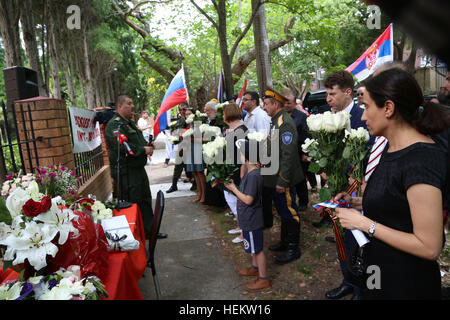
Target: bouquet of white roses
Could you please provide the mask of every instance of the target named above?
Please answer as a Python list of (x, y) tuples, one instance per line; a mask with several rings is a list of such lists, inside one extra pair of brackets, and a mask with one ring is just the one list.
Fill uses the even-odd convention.
[(191, 123), (199, 121), (199, 122), (204, 123), (206, 122), (208, 118), (206, 113), (201, 113), (198, 109), (196, 112), (191, 114), (186, 120), (187, 125), (188, 124), (192, 124)]
[(113, 210), (109, 208), (106, 208), (105, 204), (97, 200), (96, 199), (93, 205), (91, 205), (91, 214), (94, 221), (102, 220), (112, 218), (113, 216)]
[(211, 183), (212, 187), (215, 187), (216, 185), (225, 181), (229, 181), (233, 175), (238, 169), (234, 164), (229, 164), (225, 162), (226, 156), (226, 147), (227, 143), (225, 138), (220, 136), (216, 136), (214, 140), (203, 145), (203, 149), (204, 159), (208, 167), (208, 173), (206, 179), (206, 181)]
[(181, 142), (179, 137), (178, 136), (174, 136), (172, 135), (168, 137), (168, 142), (171, 144), (176, 145), (180, 143)]
[(343, 153), (343, 158), (349, 159), (353, 167), (352, 171), (350, 172), (350, 176), (361, 183), (362, 183), (364, 178), (365, 172), (365, 166), (369, 160), (370, 150), (367, 144), (370, 138), (369, 132), (362, 127), (360, 127), (356, 130), (352, 128), (350, 132), (347, 132), (346, 141), (345, 147)]
[(0, 300), (99, 300), (103, 297), (108, 297), (108, 293), (105, 291), (104, 287), (99, 278), (92, 276), (84, 279), (80, 279), (80, 266), (70, 266), (67, 270), (61, 269), (51, 274), (44, 276), (39, 276), (31, 277), (24, 281), (19, 279), (7, 282), (0, 286)]
[(336, 113), (326, 112), (323, 114), (312, 115), (306, 119), (311, 134), (314, 139), (307, 139), (301, 148), (306, 152), (312, 160), (308, 170), (317, 174), (324, 172), (327, 177), (328, 188), (321, 188), (320, 193), (320, 200), (324, 201), (328, 200), (333, 196), (342, 191), (349, 185), (346, 176), (346, 170), (350, 164), (350, 160), (343, 157), (343, 153), (345, 146), (345, 133), (346, 129), (350, 130), (350, 115), (347, 111), (343, 111)]
[(63, 245), (67, 240), (70, 233), (78, 234), (78, 230), (73, 225), (72, 221), (78, 219), (72, 210), (59, 207), (65, 205), (65, 203), (60, 196), (53, 198), (39, 193), (39, 188), (36, 182), (32, 181), (29, 186), (25, 189), (18, 188), (9, 195), (6, 201), (6, 208), (0, 208), (2, 212), (0, 224), (0, 245), (6, 246), (6, 252), (4, 257), (6, 266), (22, 264), (27, 260), (34, 269), (38, 271), (47, 266), (47, 256), (55, 257), (59, 250), (58, 245)]
[(220, 127), (225, 129), (229, 127), (228, 126), (224, 121), (223, 111), (224, 107), (230, 103), (226, 102), (225, 103), (219, 104), (216, 105), (216, 109), (217, 113), (216, 118), (216, 125)]

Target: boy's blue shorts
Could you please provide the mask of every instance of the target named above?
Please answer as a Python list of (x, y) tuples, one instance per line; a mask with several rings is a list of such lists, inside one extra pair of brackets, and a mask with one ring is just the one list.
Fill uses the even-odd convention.
[(243, 240), (245, 252), (252, 254), (256, 254), (263, 250), (263, 230), (262, 228), (254, 231), (243, 231), (243, 236), (244, 240)]

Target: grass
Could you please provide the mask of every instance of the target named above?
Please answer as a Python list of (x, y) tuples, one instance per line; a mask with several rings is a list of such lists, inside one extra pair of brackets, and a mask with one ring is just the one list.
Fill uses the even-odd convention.
[(307, 276), (311, 275), (313, 272), (313, 266), (309, 264), (299, 263), (296, 264), (297, 271)]

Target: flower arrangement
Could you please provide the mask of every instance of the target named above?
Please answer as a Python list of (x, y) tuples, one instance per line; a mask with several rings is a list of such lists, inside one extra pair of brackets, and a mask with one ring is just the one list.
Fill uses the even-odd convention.
[(6, 180), (3, 184), (1, 192), (1, 195), (5, 197), (9, 196), (9, 194), (13, 192), (16, 188), (20, 188), (24, 189), (28, 187), (32, 181), (33, 182), (36, 179), (34, 175), (30, 173), (23, 175), (20, 174), (21, 170), (17, 175), (11, 174), (7, 176)]
[(66, 270), (62, 268), (54, 273), (44, 276), (39, 276), (31, 277), (26, 280), (20, 279), (7, 282), (0, 286), (0, 300), (99, 300), (103, 297), (109, 297), (103, 285), (97, 277), (93, 276), (80, 279), (80, 266), (71, 266)]
[[(6, 266), (24, 263), (26, 259), (30, 265), (38, 272), (47, 266), (47, 256), (55, 257), (59, 249), (57, 245), (63, 245), (67, 240), (70, 233), (78, 234), (78, 230), (73, 225), (72, 221), (78, 219), (72, 210), (59, 207), (65, 204), (64, 200), (58, 196), (53, 198), (39, 193), (39, 188), (37, 183), (32, 183), (25, 189), (18, 188), (9, 195), (6, 201), (6, 207), (11, 217), (0, 222), (0, 245), (6, 246), (5, 259)], [(2, 218), (8, 215), (3, 211)]]
[(306, 119), (311, 134), (314, 139), (307, 139), (302, 146), (303, 151), (307, 152), (312, 161), (309, 167), (309, 171), (318, 174), (324, 172), (327, 177), (328, 188), (320, 188), (320, 200), (325, 201), (343, 190), (349, 185), (345, 173), (350, 164), (349, 159), (343, 157), (343, 152), (345, 148), (345, 133), (346, 129), (350, 130), (350, 115), (347, 111), (342, 111), (337, 113), (326, 112), (322, 114), (312, 115)]
[(360, 127), (356, 130), (352, 128), (350, 132), (347, 132), (346, 138), (346, 142), (345, 147), (343, 151), (343, 158), (348, 159), (353, 167), (352, 171), (350, 172), (350, 176), (361, 183), (364, 181), (365, 170), (365, 166), (369, 160), (370, 151), (367, 144), (370, 138), (369, 132), (362, 127)]
[(174, 136), (172, 135), (168, 137), (168, 142), (171, 144), (176, 145), (180, 143), (181, 142), (179, 137), (178, 136)]
[(69, 197), (75, 195), (79, 187), (79, 182), (81, 179), (81, 177), (76, 177), (76, 173), (64, 167), (61, 163), (57, 165), (48, 166), (40, 167), (36, 168), (37, 172), (35, 178), (36, 182), (39, 184), (41, 192), (53, 197), (58, 195), (64, 198)]
[(247, 137), (249, 140), (253, 140), (259, 143), (263, 142), (267, 137), (265, 133), (264, 132), (254, 131), (253, 132), (249, 132), (247, 135)]

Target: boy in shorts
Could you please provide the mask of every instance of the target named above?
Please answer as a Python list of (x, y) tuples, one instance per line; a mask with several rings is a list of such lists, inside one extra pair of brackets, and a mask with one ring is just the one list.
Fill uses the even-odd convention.
[[(243, 243), (246, 252), (252, 255), (252, 267), (240, 271), (239, 274), (245, 276), (258, 276), (255, 281), (247, 284), (246, 288), (252, 290), (258, 290), (270, 287), (270, 281), (267, 275), (266, 258), (263, 249), (263, 222), (262, 199), (262, 180), (259, 169), (257, 165), (257, 155), (249, 156), (250, 152), (250, 144), (248, 140), (238, 140), (236, 143), (241, 156), (241, 160), (247, 172), (245, 173), (238, 188), (232, 180), (224, 184), (226, 188), (233, 192), (238, 199), (237, 206), (237, 210), (239, 218), (239, 225), (242, 230), (244, 239)], [(256, 161), (250, 162), (254, 157)]]

